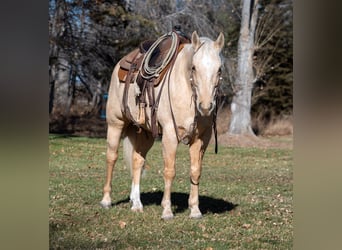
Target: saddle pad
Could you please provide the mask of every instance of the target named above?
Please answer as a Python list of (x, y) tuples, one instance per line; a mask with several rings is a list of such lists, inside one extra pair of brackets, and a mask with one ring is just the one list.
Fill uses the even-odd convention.
[(137, 56), (139, 52), (139, 48), (135, 49), (128, 54), (120, 60), (119, 64), (122, 69), (123, 67), (123, 69), (128, 71), (130, 69), (131, 65), (132, 64), (134, 60)]
[(126, 78), (128, 74), (128, 70), (124, 69), (121, 67), (120, 66), (118, 73), (118, 75), (120, 82), (125, 82), (126, 80)]
[[(118, 75), (120, 82), (125, 82), (130, 69), (134, 61), (138, 61), (134, 59), (136, 59), (140, 58), (142, 55), (139, 50), (139, 48), (133, 50), (119, 61), (120, 69), (119, 67)], [(139, 69), (140, 65), (137, 65), (137, 70)]]

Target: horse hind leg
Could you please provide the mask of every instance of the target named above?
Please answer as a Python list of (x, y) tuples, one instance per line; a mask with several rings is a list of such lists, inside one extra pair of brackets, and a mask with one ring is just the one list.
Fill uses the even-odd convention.
[(112, 184), (113, 170), (118, 157), (118, 149), (120, 141), (121, 133), (122, 133), (123, 125), (117, 125), (110, 124), (108, 125), (107, 138), (107, 143), (106, 162), (107, 168), (106, 177), (106, 181), (103, 190), (103, 197), (101, 203), (100, 201), (101, 206), (108, 209), (112, 206), (111, 198), (110, 195), (112, 187)]
[(137, 212), (142, 212), (143, 210), (143, 206), (140, 199), (140, 180), (143, 167), (145, 163), (145, 159), (140, 154), (133, 150), (132, 155), (132, 163), (131, 167), (132, 183), (131, 187), (130, 200), (132, 204), (131, 210)]
[(137, 212), (143, 212), (143, 207), (142, 203), (140, 199), (140, 182), (141, 176), (145, 163), (146, 154), (152, 146), (154, 142), (154, 138), (152, 137), (151, 133), (144, 131), (137, 133), (135, 127), (130, 127), (128, 130), (123, 142), (125, 159), (131, 169), (132, 183), (130, 197), (132, 204), (131, 210)]

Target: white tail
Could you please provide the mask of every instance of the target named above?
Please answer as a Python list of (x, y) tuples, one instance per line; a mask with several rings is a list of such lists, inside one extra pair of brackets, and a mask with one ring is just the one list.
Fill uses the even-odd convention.
[(126, 166), (129, 167), (131, 176), (132, 176), (132, 169), (133, 163), (132, 165), (133, 150), (133, 146), (128, 136), (124, 136), (123, 141), (123, 156)]
[[(124, 136), (123, 141), (123, 156), (126, 166), (129, 167), (131, 176), (132, 178), (133, 171), (132, 173), (133, 163), (133, 152), (134, 150), (133, 145), (131, 141), (128, 136)], [(145, 166), (146, 162), (145, 162), (142, 168), (141, 173), (142, 177), (143, 177), (146, 171), (145, 170)]]

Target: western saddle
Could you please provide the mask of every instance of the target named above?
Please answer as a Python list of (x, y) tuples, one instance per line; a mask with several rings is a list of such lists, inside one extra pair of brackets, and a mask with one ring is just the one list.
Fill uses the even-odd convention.
[[(179, 30), (179, 27), (175, 27), (173, 31), (162, 36), (155, 40), (148, 40), (141, 43), (140, 46), (121, 59), (119, 63), (120, 67), (118, 72), (118, 76), (121, 83), (125, 84), (123, 99), (123, 112), (139, 129), (145, 122), (146, 97), (148, 98), (148, 102), (151, 109), (151, 128), (153, 136), (157, 137), (159, 133), (156, 117), (159, 102), (163, 86), (161, 86), (159, 93), (155, 96), (154, 87), (158, 86), (169, 69), (172, 68), (178, 54), (182, 49), (186, 43), (191, 43), (190, 39)], [(135, 85), (136, 100), (139, 107), (139, 113), (137, 119), (134, 119), (128, 106), (128, 90), (131, 84)]]

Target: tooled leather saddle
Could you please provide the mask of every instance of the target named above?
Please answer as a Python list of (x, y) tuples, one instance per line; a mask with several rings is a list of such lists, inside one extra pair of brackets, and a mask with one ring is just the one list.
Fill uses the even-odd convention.
[[(176, 29), (171, 32), (163, 36), (156, 40), (148, 40), (141, 43), (139, 47), (134, 50), (121, 59), (119, 63), (120, 67), (118, 72), (118, 76), (121, 83), (125, 84), (122, 104), (123, 102), (123, 112), (129, 120), (131, 120), (139, 129), (145, 121), (146, 98), (148, 98), (148, 102), (151, 109), (151, 128), (153, 136), (157, 137), (159, 133), (156, 117), (159, 101), (163, 86), (156, 97), (154, 87), (158, 86), (168, 70), (172, 67), (177, 56), (186, 43), (190, 43), (190, 39), (178, 29)], [(128, 104), (128, 90), (131, 84), (136, 84), (136, 99), (139, 106), (139, 113), (137, 119), (134, 119), (130, 111)]]

